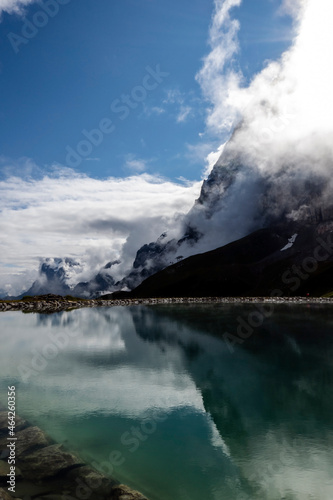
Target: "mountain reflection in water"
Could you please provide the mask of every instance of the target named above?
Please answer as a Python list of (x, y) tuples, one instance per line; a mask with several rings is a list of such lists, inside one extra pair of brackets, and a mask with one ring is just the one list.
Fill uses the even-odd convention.
[[(92, 463), (106, 467), (111, 451), (119, 451), (123, 461), (112, 469), (116, 477), (140, 490), (153, 500), (198, 499), (263, 500), (331, 500), (333, 496), (333, 399), (333, 363), (332, 314), (329, 307), (275, 306), (274, 314), (242, 344), (235, 344), (233, 353), (223, 339), (223, 333), (236, 333), (238, 316), (246, 319), (254, 306), (220, 305), (171, 305), (82, 310), (49, 315), (24, 315), (20, 313), (6, 313), (0, 316), (1, 336), (1, 377), (3, 384), (16, 384), (19, 397), (19, 412)], [(62, 338), (63, 346), (40, 372), (33, 372), (25, 384), (17, 368), (30, 368), (32, 359), (56, 338)]]

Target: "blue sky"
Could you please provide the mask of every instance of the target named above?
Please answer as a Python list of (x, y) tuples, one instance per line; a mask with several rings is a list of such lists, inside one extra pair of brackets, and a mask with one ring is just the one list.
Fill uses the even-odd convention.
[[(218, 131), (207, 130), (205, 122), (208, 105), (195, 78), (209, 49), (207, 39), (215, 3), (209, 0), (120, 0), (63, 0), (64, 6), (57, 2), (57, 15), (38, 15), (46, 1), (27, 5), (24, 16), (4, 12), (0, 26), (1, 49), (0, 62), (0, 125), (1, 129), (0, 156), (11, 159), (30, 158), (43, 170), (55, 164), (65, 165), (95, 178), (124, 177), (137, 173), (157, 174), (175, 180), (181, 177), (191, 180), (200, 179), (204, 166), (205, 155), (224, 141), (225, 137)], [(241, 6), (232, 10), (240, 23), (239, 40), (240, 50), (232, 66), (243, 73), (245, 83), (261, 70), (268, 59), (277, 59), (291, 42), (291, 18), (277, 14), (280, 0), (244, 0)], [(69, 147), (76, 151), (81, 141), (87, 139), (81, 131), (89, 132), (99, 127), (102, 121), (107, 130), (111, 130), (111, 124), (103, 119), (112, 120), (112, 131), (95, 136), (95, 144), (89, 149), (83, 147), (79, 160), (67, 157)], [(148, 68), (156, 70), (157, 65), (165, 76), (154, 86), (151, 77), (148, 90), (142, 91), (142, 83)], [(117, 99), (122, 100), (124, 95), (131, 95), (133, 91), (137, 101), (131, 99), (127, 113), (113, 112), (109, 106)], [(36, 33), (29, 39), (16, 37), (27, 34), (25, 18), (31, 23), (45, 25), (34, 29)]]
[[(37, 276), (41, 260), (68, 257), (78, 260), (79, 276), (73, 276), (73, 282), (89, 280), (108, 261), (120, 260), (116, 278), (121, 278), (128, 272), (141, 245), (155, 240), (166, 230), (170, 238), (181, 236), (183, 218), (199, 195), (203, 176), (208, 174), (239, 116), (245, 111), (256, 117), (267, 86), (281, 73), (282, 81), (292, 81), (284, 70), (280, 58), (285, 51), (291, 51), (297, 30), (296, 19), (305, 0), (94, 0), (0, 0), (0, 128), (0, 295), (16, 295), (27, 289)], [(293, 17), (282, 13), (281, 7), (294, 10)], [(274, 99), (285, 91), (275, 86)]]

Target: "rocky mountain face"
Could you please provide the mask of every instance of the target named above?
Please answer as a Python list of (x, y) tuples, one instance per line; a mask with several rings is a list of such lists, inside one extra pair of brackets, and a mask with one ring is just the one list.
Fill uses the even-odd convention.
[(73, 296), (78, 297), (89, 298), (99, 294), (107, 293), (111, 289), (115, 286), (115, 281), (111, 274), (112, 272), (111, 267), (119, 263), (119, 261), (115, 260), (117, 261), (110, 262), (105, 265), (92, 280), (84, 282), (80, 282), (73, 288), (72, 292)]
[(113, 298), (182, 297), (193, 297), (264, 296), (320, 296), (333, 293), (333, 221), (309, 224), (292, 223), (259, 230), (241, 239), (212, 251), (192, 256), (157, 273), (147, 279), (131, 292), (114, 293)]
[(152, 242), (144, 245), (138, 250), (131, 270), (123, 279), (116, 281), (112, 275), (112, 266), (119, 264), (119, 261), (108, 262), (98, 273), (94, 278), (88, 281), (78, 283), (73, 285), (73, 274), (75, 274), (74, 268), (81, 269), (81, 265), (77, 262), (71, 259), (47, 259), (42, 264), (40, 268), (39, 278), (35, 281), (29, 290), (21, 295), (43, 295), (49, 293), (57, 294), (62, 296), (71, 295), (76, 297), (89, 298), (95, 297), (112, 292), (122, 290), (131, 290), (137, 286), (148, 277), (158, 272), (168, 266), (183, 259), (181, 252), (181, 248), (184, 243), (188, 246), (194, 246), (201, 236), (189, 226), (182, 239), (176, 240), (177, 239), (167, 240), (167, 234), (163, 233), (156, 242)]
[(116, 283), (115, 287), (119, 290), (127, 289), (131, 290), (137, 286), (144, 280), (150, 276), (176, 262), (180, 261), (185, 257), (181, 255), (184, 245), (193, 248), (200, 238), (201, 235), (194, 229), (188, 226), (183, 236), (178, 240), (175, 239), (167, 240), (167, 234), (163, 233), (156, 242), (143, 245), (138, 251), (135, 258), (132, 269), (128, 275), (122, 280)]
[[(266, 229), (270, 236), (272, 230), (278, 232), (278, 247), (284, 239), (292, 237), (296, 230), (308, 236), (312, 242), (311, 231), (320, 224), (333, 220), (333, 207), (330, 198), (330, 187), (325, 176), (317, 173), (309, 173), (306, 169), (302, 170), (291, 163), (271, 171), (261, 172), (237, 151), (233, 150), (232, 139), (215, 165), (207, 179), (203, 183), (200, 195), (184, 220), (183, 238), (168, 241), (166, 236), (155, 243), (146, 244), (138, 251), (133, 270), (130, 274), (132, 279), (125, 278), (120, 284), (119, 289), (132, 289), (142, 281), (171, 265), (173, 270), (183, 268), (184, 263), (183, 259), (218, 248), (220, 249), (231, 242), (239, 240), (261, 229)], [(266, 242), (263, 246), (264, 254), (269, 255), (271, 251)], [(244, 247), (243, 260), (247, 260), (247, 251)], [(303, 242), (304, 248), (308, 248), (306, 237)], [(155, 280), (162, 278), (159, 272)]]
[(57, 257), (56, 259), (46, 259), (41, 264), (39, 273), (39, 277), (27, 291), (21, 296), (28, 295), (44, 295), (50, 293), (63, 296), (70, 295), (85, 298), (91, 297), (97, 294), (101, 294), (109, 292), (115, 284), (115, 281), (110, 273), (111, 267), (119, 262), (117, 261), (109, 262), (104, 266), (92, 280), (77, 283), (77, 277), (82, 271), (82, 265), (76, 260), (69, 258), (62, 259)]
[(79, 283), (75, 277), (81, 269), (80, 264), (72, 259), (47, 259), (41, 265), (39, 278), (26, 293), (30, 295), (53, 293), (63, 295), (71, 294), (75, 296), (88, 298), (122, 290), (129, 291), (139, 286), (144, 280), (170, 266), (174, 265), (191, 256), (225, 246), (263, 228), (279, 227), (285, 235), (291, 237), (292, 225), (307, 226), (333, 220), (333, 210), (330, 198), (331, 188), (327, 179), (323, 174), (314, 173), (306, 167), (308, 160), (304, 159), (304, 169), (293, 159), (286, 160), (286, 164), (279, 167), (261, 169), (248, 158), (234, 148), (234, 137), (238, 134), (236, 130), (208, 177), (203, 183), (200, 195), (183, 221), (182, 238), (169, 240), (167, 234), (163, 233), (156, 241), (145, 244), (138, 250), (131, 269), (125, 277), (117, 281), (113, 278), (112, 267), (117, 261), (106, 264), (93, 279)]
[(82, 269), (80, 263), (70, 258), (60, 259), (62, 258), (56, 258), (54, 259), (45, 259), (41, 264), (39, 272), (39, 278), (33, 284), (29, 290), (21, 295), (43, 295), (51, 292), (55, 294), (64, 295), (70, 294), (71, 288), (68, 283), (71, 277), (78, 271)]

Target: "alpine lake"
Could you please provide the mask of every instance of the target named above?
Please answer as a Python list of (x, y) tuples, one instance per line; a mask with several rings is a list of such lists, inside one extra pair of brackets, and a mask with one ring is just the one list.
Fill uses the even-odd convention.
[(84, 309), (49, 314), (0, 313), (0, 400), (5, 401), (8, 386), (16, 386), (17, 413), (83, 459), (88, 464), (141, 492), (152, 500), (333, 500), (333, 307), (328, 305), (271, 304), (260, 311), (255, 304), (167, 304)]

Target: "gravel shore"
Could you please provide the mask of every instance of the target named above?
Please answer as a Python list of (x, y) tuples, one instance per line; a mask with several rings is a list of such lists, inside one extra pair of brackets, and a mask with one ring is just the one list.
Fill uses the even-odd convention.
[(333, 298), (317, 297), (193, 297), (171, 298), (126, 299), (118, 300), (88, 299), (87, 300), (48, 295), (27, 300), (5, 301), (7, 300), (0, 301), (0, 312), (11, 311), (36, 312), (43, 313), (51, 313), (68, 310), (91, 307), (107, 307), (137, 305), (174, 304), (192, 304), (196, 303), (205, 304), (242, 304), (263, 303), (286, 304), (333, 304)]

